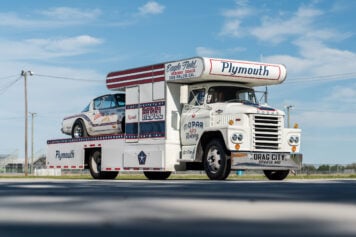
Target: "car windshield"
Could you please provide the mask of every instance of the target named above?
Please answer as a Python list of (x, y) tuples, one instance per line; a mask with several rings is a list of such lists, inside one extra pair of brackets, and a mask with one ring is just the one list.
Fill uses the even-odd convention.
[(226, 103), (233, 102), (246, 103), (257, 104), (257, 102), (254, 90), (249, 88), (238, 87), (230, 86), (216, 86), (214, 87), (210, 87), (208, 91), (207, 103)]
[(90, 104), (89, 104), (81, 111), (84, 112), (88, 112), (89, 110), (89, 108)]

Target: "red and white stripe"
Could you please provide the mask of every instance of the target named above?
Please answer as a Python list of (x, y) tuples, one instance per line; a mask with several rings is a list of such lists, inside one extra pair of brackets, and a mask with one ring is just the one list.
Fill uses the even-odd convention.
[(48, 166), (49, 169), (56, 169), (54, 168), (59, 169), (84, 169), (84, 165), (58, 165), (54, 166)]
[(140, 84), (148, 83), (152, 82), (165, 81), (165, 68), (164, 64), (158, 64), (154, 65), (137, 68), (120, 71), (112, 72), (107, 75), (106, 84), (108, 89), (118, 89), (124, 87)]

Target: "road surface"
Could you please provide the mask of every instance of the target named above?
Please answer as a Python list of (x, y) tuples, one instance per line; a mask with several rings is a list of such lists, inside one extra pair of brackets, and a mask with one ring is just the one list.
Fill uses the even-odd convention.
[(220, 182), (204, 180), (130, 181), (117, 180), (111, 181), (83, 180), (19, 179), (0, 179), (0, 237), (27, 236), (48, 236), (52, 237), (67, 236), (168, 236), (202, 236), (206, 237), (235, 236), (289, 236), (356, 236), (356, 180), (294, 180), (278, 182), (264, 181), (224, 181)]

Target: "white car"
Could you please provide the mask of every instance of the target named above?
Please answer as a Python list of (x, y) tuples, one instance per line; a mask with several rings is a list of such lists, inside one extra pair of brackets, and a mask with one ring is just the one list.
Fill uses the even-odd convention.
[(75, 138), (100, 135), (124, 133), (125, 129), (125, 96), (124, 91), (120, 93), (103, 95), (92, 100), (84, 109), (80, 114), (72, 115), (74, 116), (65, 117), (62, 122), (62, 132)]

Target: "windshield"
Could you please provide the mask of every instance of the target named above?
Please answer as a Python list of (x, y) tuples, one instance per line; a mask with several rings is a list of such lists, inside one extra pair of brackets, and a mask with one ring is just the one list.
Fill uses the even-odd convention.
[(90, 104), (89, 104), (80, 112), (88, 112), (89, 110)]
[(207, 103), (215, 103), (234, 102), (235, 102), (257, 104), (257, 102), (254, 91), (253, 89), (247, 88), (228, 86), (217, 86), (213, 87), (210, 87), (208, 92)]

